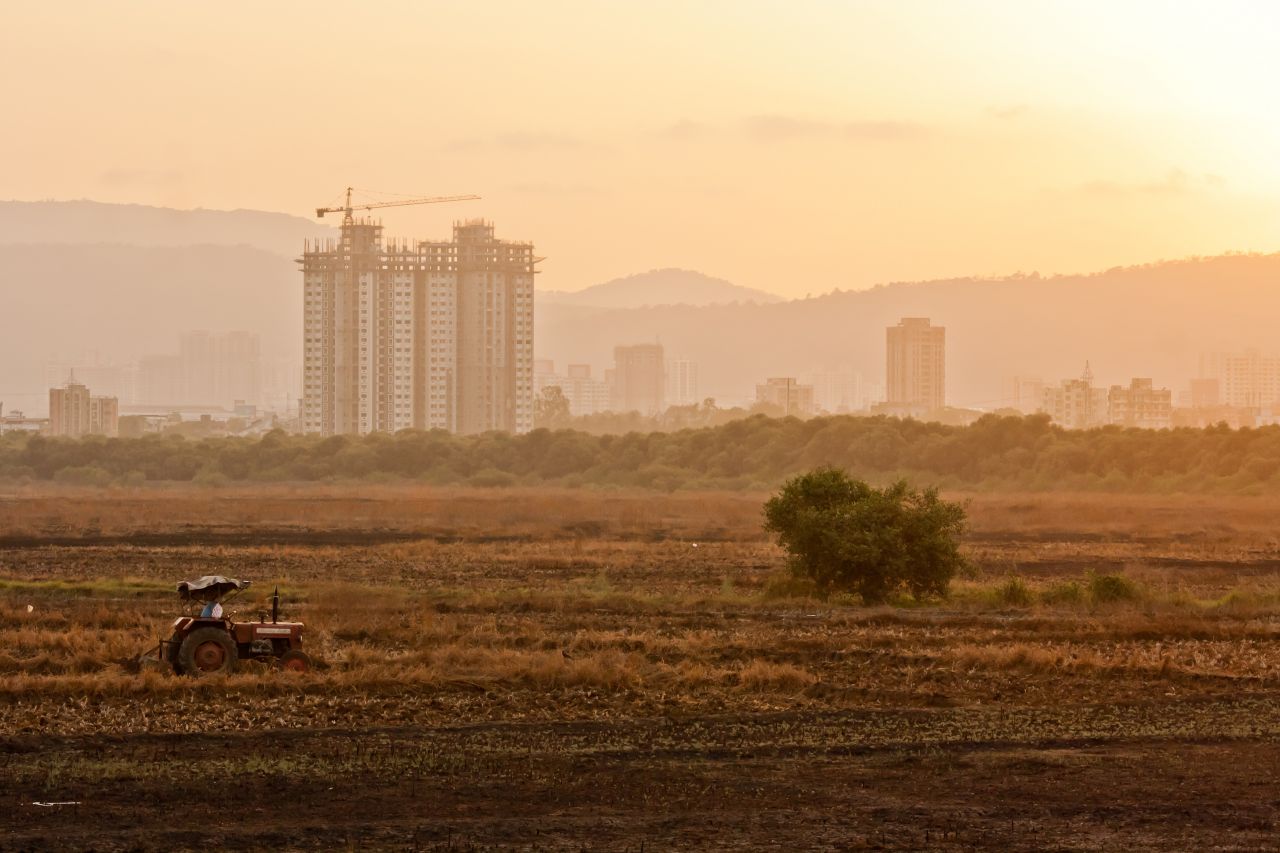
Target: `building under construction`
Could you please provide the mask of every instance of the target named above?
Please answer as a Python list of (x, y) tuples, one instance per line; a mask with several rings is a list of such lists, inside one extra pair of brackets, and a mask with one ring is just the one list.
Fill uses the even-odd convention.
[(533, 388), (533, 297), (536, 260), (531, 243), (497, 240), (492, 223), (477, 219), (455, 222), (452, 241), (384, 241), (380, 222), (352, 217), (349, 200), (339, 238), (307, 242), (301, 261), (304, 283), (304, 386), (302, 417), (304, 431), (326, 434), (359, 434), (408, 428), (439, 429), (468, 434), (494, 430), (524, 432), (532, 428)]

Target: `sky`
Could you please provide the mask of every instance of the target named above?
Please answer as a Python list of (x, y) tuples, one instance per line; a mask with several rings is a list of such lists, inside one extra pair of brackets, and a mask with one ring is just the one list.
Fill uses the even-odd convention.
[(983, 274), (1078, 272), (1191, 255), (1280, 250), (1280, 125), (1273, 89), (1280, 78), (1280, 3), (1064, 0), (835, 2), (751, 0), (464, 2), (78, 2), (7, 4), (0, 40), (0, 105), (8, 132), (0, 135), (0, 199), (86, 199), (191, 208), (262, 209), (311, 216), (352, 184), (365, 199), (476, 193), (483, 201), (396, 209), (381, 214), (390, 236), (442, 237), (457, 216), (487, 216), (502, 237), (534, 241), (544, 261), (540, 287), (567, 291), (652, 268), (682, 266), (790, 297), (892, 281)]

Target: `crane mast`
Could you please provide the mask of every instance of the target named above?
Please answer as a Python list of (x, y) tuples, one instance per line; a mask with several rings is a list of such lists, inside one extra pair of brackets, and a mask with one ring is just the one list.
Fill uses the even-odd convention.
[(352, 205), (352, 187), (347, 187), (345, 205), (338, 207), (316, 207), (316, 218), (323, 218), (326, 213), (342, 213), (344, 217), (343, 224), (348, 225), (353, 222), (352, 214), (354, 210), (370, 210), (391, 207), (438, 203), (473, 200), (478, 200), (482, 197), (475, 195), (466, 195), (427, 197)]

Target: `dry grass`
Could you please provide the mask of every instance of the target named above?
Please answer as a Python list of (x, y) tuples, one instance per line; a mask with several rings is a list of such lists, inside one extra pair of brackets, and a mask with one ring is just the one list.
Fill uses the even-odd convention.
[[(1280, 563), (1262, 517), (1275, 509), (1269, 499), (1096, 496), (980, 496), (973, 499), (975, 573), (957, 581), (951, 600), (927, 606), (864, 608), (846, 600), (820, 601), (785, 577), (783, 556), (759, 533), (759, 496), (329, 487), (259, 490), (143, 489), (127, 493), (32, 491), (5, 502), (0, 529), (42, 540), (0, 548), (0, 732), (208, 728), (656, 716), (760, 710), (1008, 705), (1047, 708), (1097, 701), (1143, 701), (1170, 693), (1209, 697), (1272, 689), (1279, 674)], [(197, 681), (130, 669), (128, 661), (159, 638), (177, 611), (172, 582), (208, 572), (250, 577), (258, 584), (234, 606), (244, 618), (256, 616), (278, 583), (289, 615), (307, 622), (307, 646), (330, 666), (300, 678), (255, 666), (228, 678)], [(167, 541), (42, 544), (46, 539), (135, 531), (167, 536)], [(334, 530), (369, 534), (348, 542), (326, 537)], [(283, 529), (300, 534), (286, 541), (260, 541)]]

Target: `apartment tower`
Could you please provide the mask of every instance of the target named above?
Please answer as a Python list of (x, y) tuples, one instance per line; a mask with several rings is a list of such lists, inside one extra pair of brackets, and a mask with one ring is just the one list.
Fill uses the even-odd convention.
[(49, 396), (50, 433), (55, 436), (76, 438), (89, 434), (91, 430), (91, 397), (89, 389), (83, 384), (76, 381), (73, 375), (61, 388), (50, 388)]
[(618, 412), (637, 412), (646, 416), (653, 416), (661, 413), (665, 408), (665, 372), (664, 351), (661, 344), (640, 344), (615, 347), (615, 363), (613, 379), (613, 409)]
[(492, 430), (524, 432), (532, 428), (533, 384), (533, 277), (536, 271), (532, 243), (496, 240), (493, 225), (480, 219), (454, 223), (452, 241), (383, 241), (382, 225), (366, 218), (346, 218), (338, 240), (308, 241), (301, 261), (304, 281), (304, 382), (302, 412), (304, 431), (326, 434), (360, 434), (418, 428), (471, 434)]
[(903, 318), (898, 325), (887, 328), (887, 403), (891, 405), (917, 407), (925, 413), (943, 408), (945, 404), (945, 328), (931, 325), (929, 318)]
[(77, 381), (73, 374), (62, 387), (51, 388), (49, 392), (49, 431), (51, 435), (64, 437), (77, 438), (92, 434), (118, 437), (119, 400), (113, 396), (93, 396), (86, 385)]
[(686, 406), (699, 404), (703, 401), (698, 395), (698, 364), (688, 359), (672, 359), (666, 363), (666, 379), (665, 400), (668, 405)]

